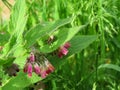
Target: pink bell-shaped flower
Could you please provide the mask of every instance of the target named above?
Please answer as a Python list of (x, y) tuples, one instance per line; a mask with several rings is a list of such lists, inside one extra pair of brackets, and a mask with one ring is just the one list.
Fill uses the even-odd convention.
[(67, 41), (64, 45), (59, 48), (58, 53), (58, 57), (61, 58), (66, 55), (68, 54), (68, 48), (70, 47), (70, 43), (68, 42)]
[(30, 78), (32, 75), (32, 64), (30, 63), (26, 63), (24, 68), (24, 72), (29, 74), (28, 75)]
[(35, 61), (35, 57), (33, 53), (31, 52), (29, 59), (30, 62), (34, 62)]
[(65, 48), (69, 48), (71, 46), (69, 42), (66, 42), (64, 45)]
[(42, 78), (46, 78), (47, 75), (46, 70), (42, 70), (40, 74)]
[(41, 71), (41, 70), (40, 66), (36, 63), (34, 65), (34, 72), (39, 75)]

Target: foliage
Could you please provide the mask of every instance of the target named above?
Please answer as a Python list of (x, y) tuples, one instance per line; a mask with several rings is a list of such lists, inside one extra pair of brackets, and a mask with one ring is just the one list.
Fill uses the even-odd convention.
[[(120, 4), (119, 0), (109, 0), (105, 1), (101, 0), (79, 0), (81, 1), (75, 0), (16, 0), (14, 5), (11, 8), (11, 13), (9, 22), (7, 21), (0, 24), (0, 82), (2, 82), (1, 89), (4, 90), (17, 90), (15, 89), (24, 90), (37, 90), (40, 88), (45, 88), (45, 90), (120, 90), (120, 80), (118, 80), (120, 73), (120, 55), (119, 57), (120, 43), (119, 32), (120, 26), (120, 17), (119, 19), (120, 14), (119, 7), (120, 9)], [(44, 56), (48, 59), (55, 68), (55, 71), (43, 79), (43, 78), (33, 73), (32, 77), (28, 77), (25, 73), (23, 73), (24, 66), (28, 57), (30, 53), (34, 48), (38, 54), (39, 53), (38, 57), (38, 61), (43, 62), (40, 57)], [(6, 68), (14, 63), (16, 63), (19, 67), (20, 70), (15, 77), (6, 74)], [(60, 48), (64, 46), (66, 42), (70, 42), (70, 48), (68, 48), (68, 54), (61, 58), (57, 56)], [(49, 40), (51, 36), (54, 36), (52, 41)], [(7, 2), (7, 0), (3, 0), (4, 3)]]

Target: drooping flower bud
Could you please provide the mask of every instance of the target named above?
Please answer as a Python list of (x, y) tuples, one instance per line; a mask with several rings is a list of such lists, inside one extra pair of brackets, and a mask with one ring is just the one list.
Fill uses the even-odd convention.
[(70, 47), (70, 43), (68, 42), (67, 41), (64, 45), (59, 48), (58, 53), (58, 57), (61, 58), (66, 55), (68, 54), (68, 48)]
[(28, 63), (27, 72), (29, 77), (33, 76), (32, 75), (32, 64), (30, 63)]
[(31, 77), (32, 75), (32, 64), (30, 63), (26, 63), (23, 70), (25, 73), (28, 73), (28, 76)]
[(30, 62), (34, 62), (35, 60), (34, 52), (33, 54), (32, 51), (29, 58)]
[(34, 65), (34, 72), (39, 75), (41, 71), (40, 67), (36, 62)]
[(47, 75), (46, 70), (43, 69), (40, 74), (42, 78), (46, 78)]
[(65, 47), (60, 47), (58, 53), (58, 57), (62, 58), (64, 55), (67, 55), (68, 51)]
[(50, 64), (48, 65), (48, 69), (52, 72), (56, 69)]
[(71, 43), (67, 42), (64, 44), (64, 47), (68, 49), (71, 45), (69, 44)]
[(47, 68), (46, 73), (48, 74), (54, 71), (55, 69), (51, 63), (47, 60), (45, 62)]

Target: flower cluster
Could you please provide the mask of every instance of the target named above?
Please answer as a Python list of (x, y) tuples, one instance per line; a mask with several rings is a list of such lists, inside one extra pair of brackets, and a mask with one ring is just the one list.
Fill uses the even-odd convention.
[(66, 55), (68, 54), (68, 48), (70, 47), (70, 43), (68, 42), (65, 43), (65, 44), (59, 47), (58, 52), (58, 57), (61, 58)]
[(42, 56), (44, 60), (41, 61), (43, 62), (38, 61), (35, 56), (34, 53), (31, 52), (30, 56), (27, 58), (27, 61), (24, 67), (24, 72), (29, 74), (28, 75), (30, 78), (32, 76), (32, 72), (34, 72), (38, 75), (39, 75), (43, 78), (44, 78), (49, 74), (54, 71), (54, 67), (52, 65), (44, 56)]
[[(33, 72), (35, 72), (35, 73), (43, 78), (44, 78), (52, 72), (53, 72), (55, 68), (53, 66), (47, 59), (47, 58), (44, 57), (44, 55), (40, 55), (40, 53), (35, 53), (31, 52), (30, 56), (28, 57), (24, 67), (23, 71), (28, 74), (29, 77), (31, 77)], [(68, 48), (70, 47), (70, 43), (68, 42), (67, 41), (64, 45), (60, 46), (58, 50), (57, 51), (58, 57), (61, 58), (66, 55), (68, 54)]]

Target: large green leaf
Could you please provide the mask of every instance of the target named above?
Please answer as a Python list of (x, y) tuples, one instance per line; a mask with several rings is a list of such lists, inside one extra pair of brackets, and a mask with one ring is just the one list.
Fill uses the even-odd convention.
[(25, 0), (17, 0), (12, 10), (12, 13), (10, 17), (9, 27), (10, 27), (8, 31), (9, 31), (10, 34), (14, 34), (17, 36), (15, 37), (20, 37), (23, 33), (25, 25), (27, 20), (26, 13), (26, 5)]
[(11, 56), (14, 52), (15, 51), (19, 48), (16, 48), (23, 44), (22, 42), (22, 38), (23, 34), (27, 19), (26, 14), (26, 5), (25, 0), (17, 0), (12, 10), (12, 13), (10, 17), (9, 27), (8, 32), (10, 33), (11, 37), (9, 38), (8, 43), (7, 43), (4, 45), (3, 54), (1, 55), (6, 56), (7, 56), (11, 54)]
[(68, 19), (58, 20), (54, 22), (52, 22), (48, 24), (39, 24), (35, 26), (35, 27), (31, 29), (25, 34), (26, 46), (27, 47), (28, 47), (34, 44), (38, 38), (39, 39), (41, 37), (42, 37), (47, 34), (49, 34), (53, 32), (59, 28), (60, 27), (66, 24), (71, 22), (72, 20), (72, 18), (66, 18)]
[(61, 45), (70, 40), (75, 34), (79, 32), (79, 30), (83, 29), (86, 25), (84, 25), (79, 27), (67, 28), (61, 29), (57, 31), (55, 36), (57, 37), (54, 37), (58, 39), (50, 45), (48, 44), (43, 44), (43, 46), (41, 45), (40, 44), (41, 48), (40, 46), (40, 51), (44, 53), (49, 53), (55, 50)]
[(17, 76), (15, 77), (13, 77), (9, 80), (8, 81), (4, 86), (3, 84), (2, 90), (18, 90), (16, 89), (21, 90), (23, 89), (21, 88), (24, 88), (30, 85), (31, 85), (36, 82), (40, 80), (41, 80), (41, 78), (35, 74), (33, 72), (33, 76), (30, 78), (24, 73), (23, 72), (19, 72)]
[(86, 47), (90, 45), (93, 41), (94, 41), (99, 37), (96, 35), (85, 35), (83, 36), (76, 36), (70, 40), (71, 46), (69, 50), (69, 52), (70, 50), (69, 55), (74, 54), (80, 52), (82, 52), (80, 51), (86, 48)]
[(87, 47), (96, 40), (98, 36), (96, 35), (87, 35), (81, 36), (80, 35), (73, 37), (70, 41), (71, 47), (69, 49), (68, 55), (63, 57), (64, 58), (58, 58), (58, 56), (55, 56), (49, 57), (49, 59), (53, 65), (57, 68), (58, 66), (59, 65), (64, 62), (64, 61), (67, 57), (77, 53), (79, 53), (84, 49)]
[(98, 69), (107, 68), (108, 69), (112, 69), (117, 71), (120, 72), (120, 67), (116, 65), (112, 64), (103, 64), (99, 66)]

